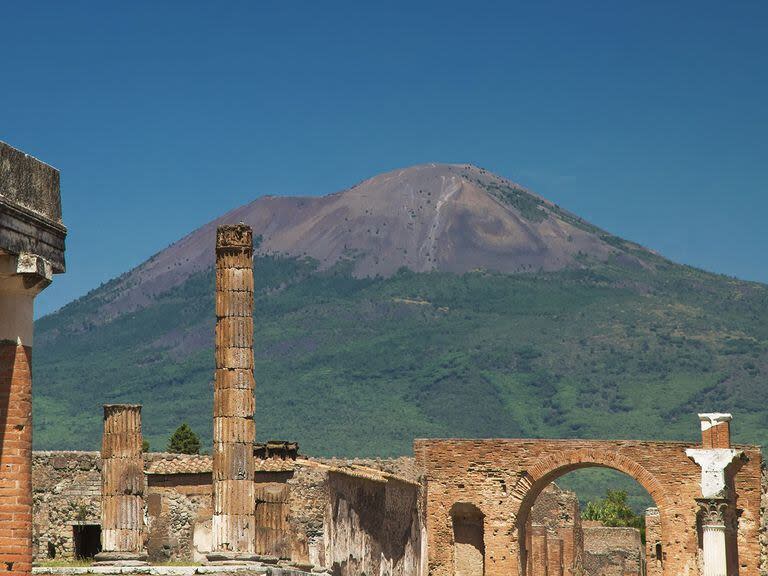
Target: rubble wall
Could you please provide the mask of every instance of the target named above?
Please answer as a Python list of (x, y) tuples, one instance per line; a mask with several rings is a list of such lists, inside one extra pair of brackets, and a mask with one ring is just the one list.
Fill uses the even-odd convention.
[(759, 540), (760, 540), (760, 572), (761, 576), (768, 576), (768, 466), (763, 462), (761, 478), (761, 524)]
[(33, 489), (33, 552), (36, 560), (54, 559), (74, 559), (74, 549), (73, 526), (84, 524), (100, 525), (101, 508), (101, 460), (99, 452), (37, 452), (33, 453), (32, 481)]
[(584, 570), (586, 574), (606, 576), (643, 576), (644, 548), (641, 539), (640, 531), (634, 528), (597, 526), (593, 525), (584, 525), (582, 529), (584, 540)]
[(188, 560), (204, 561), (206, 553), (210, 551), (210, 529), (212, 513), (212, 482), (210, 473), (197, 473), (193, 474), (149, 475), (146, 502), (148, 529), (147, 551), (151, 562)]

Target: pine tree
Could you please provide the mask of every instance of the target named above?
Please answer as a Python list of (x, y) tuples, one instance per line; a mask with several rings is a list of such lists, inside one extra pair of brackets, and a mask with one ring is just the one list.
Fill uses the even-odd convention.
[(186, 423), (182, 423), (175, 431), (170, 438), (167, 450), (172, 453), (187, 454), (199, 454), (200, 448), (200, 441), (198, 436)]

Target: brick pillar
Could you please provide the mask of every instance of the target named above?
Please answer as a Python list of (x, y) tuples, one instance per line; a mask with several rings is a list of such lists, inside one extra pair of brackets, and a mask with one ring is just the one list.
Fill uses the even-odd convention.
[(51, 283), (53, 274), (65, 272), (64, 249), (66, 229), (62, 221), (58, 170), (0, 141), (0, 572), (21, 575), (31, 574), (33, 549), (32, 494), (31, 476), (32, 464), (32, 385), (31, 368), (34, 297)]
[(0, 249), (0, 573), (31, 574), (33, 553), (32, 490), (31, 480), (32, 460), (32, 368), (33, 303), (35, 296), (50, 283), (51, 274), (50, 263), (33, 255), (20, 256), (4, 253)]
[(645, 513), (646, 525), (646, 576), (662, 576), (663, 572), (664, 554), (664, 545), (662, 541), (661, 527), (659, 510), (655, 506), (647, 509)]
[(101, 533), (102, 551), (96, 557), (97, 563), (132, 565), (145, 563), (147, 557), (144, 548), (144, 479), (140, 405), (118, 404), (104, 406), (104, 428), (101, 454), (102, 460), (102, 518)]
[(534, 524), (531, 527), (531, 557), (530, 566), (531, 568), (529, 576), (548, 576), (548, 554), (547, 527), (542, 525)]
[(15, 574), (31, 574), (32, 564), (32, 488), (31, 484), (32, 410), (31, 348), (16, 342), (0, 342), (0, 459), (0, 572), (9, 572)]
[(731, 447), (730, 442), (730, 423), (732, 419), (731, 414), (723, 413), (704, 413), (698, 415), (701, 423), (702, 439), (702, 449), (728, 449)]
[(213, 488), (212, 551), (208, 556), (209, 561), (240, 561), (253, 559), (255, 552), (255, 501), (253, 444), (255, 440), (253, 354), (253, 264), (252, 231), (247, 225), (219, 226), (216, 239), (216, 308), (214, 406), (213, 458)]
[(548, 571), (548, 576), (563, 576), (563, 541), (559, 538), (557, 536), (556, 532), (549, 532), (547, 538)]

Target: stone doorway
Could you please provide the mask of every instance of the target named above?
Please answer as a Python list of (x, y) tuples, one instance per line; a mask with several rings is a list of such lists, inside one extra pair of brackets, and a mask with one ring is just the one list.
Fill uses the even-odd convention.
[(77, 524), (73, 526), (73, 547), (75, 559), (85, 559), (92, 558), (101, 551), (101, 526), (96, 524)]

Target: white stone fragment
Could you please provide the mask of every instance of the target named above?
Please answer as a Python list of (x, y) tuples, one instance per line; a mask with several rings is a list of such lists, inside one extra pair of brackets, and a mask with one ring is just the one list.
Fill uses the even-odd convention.
[(743, 457), (743, 451), (732, 449), (687, 449), (685, 454), (701, 467), (701, 497), (706, 498), (723, 498), (727, 496), (727, 491), (725, 469), (733, 462), (737, 459)]

